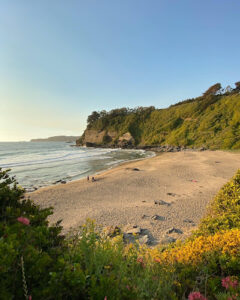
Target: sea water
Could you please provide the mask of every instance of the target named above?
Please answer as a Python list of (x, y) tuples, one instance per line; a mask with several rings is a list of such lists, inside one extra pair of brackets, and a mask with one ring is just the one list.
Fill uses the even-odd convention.
[(61, 142), (0, 142), (0, 168), (5, 169), (11, 169), (10, 174), (15, 176), (19, 184), (23, 187), (28, 189), (41, 187), (51, 185), (60, 180), (69, 181), (76, 180), (110, 168), (122, 162), (132, 160), (144, 158), (153, 155), (153, 153), (140, 150), (111, 149), (97, 148), (76, 147), (72, 144)]

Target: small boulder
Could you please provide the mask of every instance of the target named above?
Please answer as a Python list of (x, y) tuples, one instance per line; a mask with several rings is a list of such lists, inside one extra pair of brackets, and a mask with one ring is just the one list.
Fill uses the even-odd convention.
[(129, 234), (133, 234), (131, 235), (136, 234), (140, 234), (142, 230), (141, 228), (137, 226), (138, 227), (132, 227), (134, 228), (130, 229), (125, 233)]
[(150, 239), (149, 239), (148, 235), (144, 235), (140, 237), (138, 241), (139, 241), (140, 244), (149, 244), (150, 243)]
[(169, 206), (171, 204), (162, 200), (155, 200), (154, 203), (156, 205), (165, 205)]
[(174, 193), (169, 192), (168, 194), (167, 192), (167, 195), (175, 197), (177, 195)]
[(174, 227), (171, 228), (166, 231), (166, 234), (176, 233), (181, 234), (183, 233), (182, 230), (178, 229)]
[(125, 243), (134, 243), (136, 239), (132, 234), (124, 233), (123, 235), (123, 239)]
[(186, 219), (182, 221), (186, 223), (187, 223), (192, 226), (196, 226), (194, 222), (195, 221), (193, 221), (189, 219)]
[(62, 180), (58, 180), (53, 183), (54, 184), (56, 184), (61, 183)]
[(189, 219), (184, 219), (183, 222), (188, 223), (193, 223), (195, 222)]
[(163, 238), (159, 240), (160, 244), (166, 245), (172, 243), (173, 243), (177, 240), (174, 238), (166, 235), (162, 237)]
[(157, 215), (155, 215), (150, 218), (153, 220), (161, 220), (161, 221), (165, 220), (165, 218), (161, 216)]

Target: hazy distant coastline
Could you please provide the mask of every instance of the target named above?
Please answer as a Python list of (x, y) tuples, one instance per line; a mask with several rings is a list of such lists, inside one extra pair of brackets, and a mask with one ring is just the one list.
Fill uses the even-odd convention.
[(78, 136), (52, 136), (54, 137), (44, 138), (31, 139), (30, 142), (74, 142), (80, 137)]

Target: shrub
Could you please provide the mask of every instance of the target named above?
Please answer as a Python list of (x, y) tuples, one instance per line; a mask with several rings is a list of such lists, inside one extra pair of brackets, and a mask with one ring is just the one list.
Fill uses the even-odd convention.
[(236, 228), (240, 229), (240, 169), (236, 174), (218, 193), (209, 207), (209, 211), (206, 217), (202, 220), (198, 230), (196, 234), (200, 235), (209, 234), (213, 234), (221, 230), (226, 230)]
[[(0, 223), (0, 281), (1, 299), (22, 299), (31, 294), (36, 299), (41, 299), (45, 297), (49, 299), (55, 299), (55, 291), (61, 291), (62, 289), (57, 283), (53, 283), (50, 287), (49, 282), (52, 282), (52, 273), (61, 267), (61, 261), (62, 253), (65, 248), (63, 236), (59, 233), (61, 232), (60, 222), (52, 226), (48, 225), (47, 217), (52, 214), (52, 208), (41, 209), (30, 200), (24, 198), (24, 190), (20, 188), (14, 178), (9, 177), (8, 172), (0, 170), (0, 208), (1, 210)], [(28, 291), (24, 293), (22, 273), (25, 272), (25, 278)]]

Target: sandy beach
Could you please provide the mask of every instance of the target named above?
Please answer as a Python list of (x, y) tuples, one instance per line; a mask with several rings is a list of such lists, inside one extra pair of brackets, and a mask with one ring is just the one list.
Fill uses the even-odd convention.
[[(235, 173), (240, 166), (240, 153), (217, 151), (209, 151), (197, 152), (187, 151), (175, 153), (167, 153), (143, 160), (126, 163), (97, 175), (95, 175), (96, 181), (92, 182), (84, 179), (59, 185), (46, 187), (29, 194), (32, 200), (43, 207), (54, 206), (54, 214), (50, 217), (50, 222), (55, 222), (61, 218), (65, 232), (82, 224), (89, 218), (96, 220), (96, 223), (106, 226), (120, 226), (126, 231), (135, 225), (139, 226), (146, 231), (153, 241), (158, 242), (164, 237), (169, 236), (180, 239), (185, 238), (195, 228), (206, 211), (207, 206), (218, 191)], [(180, 232), (176, 233), (167, 232), (173, 227)]]

